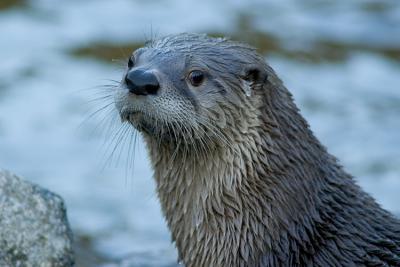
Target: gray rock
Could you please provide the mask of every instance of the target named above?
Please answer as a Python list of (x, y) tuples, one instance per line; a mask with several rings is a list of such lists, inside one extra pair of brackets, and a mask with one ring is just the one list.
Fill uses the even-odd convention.
[(0, 170), (0, 266), (10, 266), (14, 267), (33, 266), (45, 267), (74, 266), (74, 261), (72, 243), (72, 233), (69, 226), (63, 201), (59, 196), (37, 186), (22, 180), (9, 172)]

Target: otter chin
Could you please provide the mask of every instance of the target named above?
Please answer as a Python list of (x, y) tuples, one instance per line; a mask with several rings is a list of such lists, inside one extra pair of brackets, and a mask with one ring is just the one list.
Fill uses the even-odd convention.
[(374, 199), (362, 190), (338, 162), (316, 138), (294, 103), (292, 96), (273, 70), (251, 46), (222, 38), (214, 38), (199, 34), (178, 34), (158, 39), (135, 51), (129, 59), (120, 85), (115, 92), (115, 102), (123, 123), (129, 123), (143, 135), (151, 161), (161, 207), (179, 254), (179, 260), (187, 266), (400, 266), (400, 221), (378, 205)]

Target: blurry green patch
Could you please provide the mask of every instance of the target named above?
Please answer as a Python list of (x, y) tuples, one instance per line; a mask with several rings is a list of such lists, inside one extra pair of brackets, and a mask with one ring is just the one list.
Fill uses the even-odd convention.
[(362, 2), (360, 5), (361, 9), (362, 9), (368, 12), (375, 13), (379, 13), (389, 11), (393, 6), (388, 3), (389, 2), (381, 1), (371, 1), (369, 2)]
[(400, 61), (400, 47), (396, 47), (398, 48), (391, 48), (379, 49), (380, 52), (385, 56), (390, 59), (391, 59), (395, 60)]
[(70, 52), (73, 56), (82, 58), (87, 57), (96, 59), (111, 63), (114, 60), (125, 60), (131, 55), (133, 51), (143, 46), (145, 44), (142, 42), (138, 42), (122, 44), (106, 43), (96, 42), (88, 46), (80, 47), (73, 49)]
[(394, 60), (400, 61), (400, 46), (396, 47), (382, 47), (370, 46), (366, 43), (344, 43), (332, 41), (323, 40), (321, 41), (317, 41), (313, 47), (318, 50), (315, 51), (316, 52), (326, 56), (333, 55), (346, 57), (349, 53), (358, 52), (366, 52), (378, 54), (387, 58)]
[(0, 0), (0, 10), (9, 9), (9, 8), (18, 7), (22, 7), (27, 5), (27, 1), (25, 0)]

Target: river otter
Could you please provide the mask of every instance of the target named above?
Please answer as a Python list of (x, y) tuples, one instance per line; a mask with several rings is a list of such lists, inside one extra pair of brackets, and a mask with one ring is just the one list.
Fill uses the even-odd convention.
[(293, 101), (292, 96), (272, 69), (252, 47), (222, 38), (216, 38), (195, 34), (179, 34), (159, 39), (134, 52), (130, 59), (120, 87), (115, 94), (116, 106), (122, 118), (141, 132), (148, 148), (163, 212), (177, 247), (180, 260), (187, 266), (400, 266), (400, 222), (376, 203), (373, 198), (363, 191), (315, 137)]

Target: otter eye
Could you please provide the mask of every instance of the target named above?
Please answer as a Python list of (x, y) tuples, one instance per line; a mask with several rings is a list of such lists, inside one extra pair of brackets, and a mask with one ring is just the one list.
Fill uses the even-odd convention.
[(128, 68), (132, 68), (134, 66), (134, 62), (131, 56), (128, 61)]
[(190, 82), (192, 85), (197, 87), (197, 86), (201, 85), (204, 79), (204, 74), (203, 72), (198, 70), (195, 70), (189, 73), (189, 78)]

